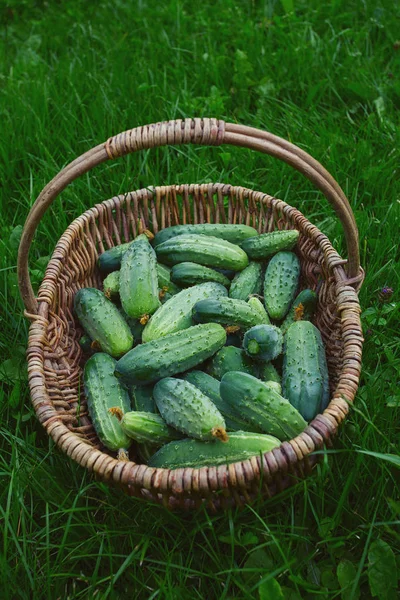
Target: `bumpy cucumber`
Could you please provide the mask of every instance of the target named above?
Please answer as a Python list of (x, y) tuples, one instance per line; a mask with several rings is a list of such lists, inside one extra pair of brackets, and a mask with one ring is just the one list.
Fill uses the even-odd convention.
[(129, 242), (114, 247), (104, 252), (99, 256), (98, 261), (98, 265), (100, 270), (104, 273), (109, 273), (119, 269), (121, 264), (122, 257), (131, 244), (133, 242)]
[(265, 306), (270, 317), (279, 320), (284, 318), (288, 311), (294, 299), (298, 287), (300, 271), (300, 262), (298, 258), (294, 253), (283, 251), (276, 254), (270, 261), (267, 267), (265, 275), (264, 292), (264, 300)]
[(262, 234), (256, 237), (244, 240), (240, 245), (252, 261), (253, 260), (261, 260), (273, 255), (280, 251), (287, 250), (291, 250), (295, 245), (299, 236), (299, 231), (295, 230), (289, 230), (285, 231), (276, 231), (269, 233)]
[(153, 385), (147, 386), (130, 386), (130, 393), (132, 401), (132, 406), (135, 411), (157, 413), (157, 408), (154, 400), (153, 393)]
[(240, 372), (228, 372), (223, 376), (220, 387), (221, 396), (239, 416), (249, 422), (249, 430), (253, 425), (261, 429), (263, 433), (268, 433), (277, 437), (282, 440), (290, 439), (300, 434), (307, 425), (300, 413), (285, 399), (266, 384), (249, 374)]
[(126, 378), (131, 384), (146, 385), (165, 377), (186, 371), (196, 366), (217, 352), (226, 343), (226, 332), (219, 324), (207, 324), (192, 327), (153, 341), (137, 346), (118, 362), (116, 366), (116, 375)]
[(187, 287), (209, 281), (213, 281), (225, 286), (226, 287), (230, 286), (230, 280), (221, 273), (213, 269), (195, 263), (187, 262), (182, 262), (172, 267), (171, 276), (172, 281), (182, 287)]
[(311, 320), (316, 308), (317, 300), (317, 295), (312, 289), (305, 289), (298, 294), (288, 312), (280, 328), (283, 334), (285, 334), (291, 324), (296, 321), (301, 320)]
[(272, 436), (239, 431), (229, 434), (229, 439), (225, 444), (218, 441), (212, 442), (205, 442), (189, 439), (185, 439), (170, 443), (164, 446), (153, 456), (148, 460), (148, 465), (153, 467), (173, 469), (180, 468), (198, 468), (206, 466), (218, 466), (246, 460), (253, 456), (265, 453), (280, 445), (280, 441)]
[(285, 337), (285, 348), (282, 383), (283, 394), (302, 415), (306, 420), (310, 420), (325, 409), (329, 401), (329, 386), (327, 366), (324, 345), (319, 330), (311, 323), (307, 321), (297, 321), (290, 326)]
[(260, 379), (274, 389), (278, 394), (282, 395), (282, 391), (281, 378), (279, 374), (274, 365), (270, 362), (267, 362), (260, 365), (260, 370), (258, 376), (259, 380)]
[(172, 296), (172, 295), (176, 294), (181, 291), (181, 288), (172, 281), (171, 280), (171, 269), (157, 262), (156, 270), (157, 268), (158, 285), (160, 290), (164, 291)]
[(215, 224), (204, 223), (204, 224), (194, 224), (172, 226), (164, 229), (157, 233), (154, 239), (153, 243), (155, 247), (168, 240), (174, 237), (189, 234), (197, 234), (219, 238), (230, 242), (234, 244), (238, 244), (247, 238), (257, 236), (258, 232), (254, 228), (245, 225)]
[(143, 332), (142, 336), (143, 342), (148, 342), (181, 330), (186, 329), (194, 324), (192, 313), (193, 306), (200, 300), (211, 297), (216, 298), (227, 295), (227, 291), (225, 287), (217, 283), (211, 282), (207, 282), (181, 291), (163, 304), (150, 319)]
[(263, 324), (271, 324), (269, 317), (260, 299), (254, 296), (255, 297), (251, 297), (248, 301), (248, 305), (259, 314), (261, 320), (260, 323)]
[(171, 441), (183, 438), (181, 433), (169, 426), (160, 415), (149, 412), (137, 411), (122, 412), (114, 409), (113, 412), (114, 416), (118, 418), (121, 427), (124, 433), (130, 438), (139, 443), (150, 444), (156, 446), (160, 446)]
[(250, 360), (242, 349), (234, 346), (226, 346), (218, 351), (208, 364), (207, 369), (208, 373), (217, 380), (221, 380), (224, 374), (230, 371), (238, 371), (245, 372), (258, 376), (258, 366)]
[(122, 306), (125, 313), (132, 318), (141, 318), (153, 314), (161, 304), (159, 299), (158, 284), (158, 280), (156, 266), (157, 263), (155, 253), (146, 236), (139, 236), (131, 245), (125, 253), (122, 258), (120, 274), (120, 297)]
[(77, 316), (85, 331), (93, 341), (96, 341), (102, 350), (115, 357), (120, 357), (131, 349), (133, 344), (133, 336), (127, 324), (115, 305), (109, 300), (104, 295), (100, 290), (93, 288), (82, 288), (76, 294), (74, 300), (74, 309)]
[(119, 295), (120, 279), (120, 275), (119, 271), (113, 271), (107, 275), (103, 282), (103, 287), (104, 293), (107, 298), (111, 298)]
[(192, 262), (206, 266), (239, 271), (243, 270), (248, 264), (248, 258), (246, 254), (240, 247), (220, 238), (202, 235), (181, 235), (181, 236), (169, 239), (156, 247), (157, 256), (159, 261), (168, 265), (174, 265), (181, 262)]
[(130, 410), (130, 398), (127, 390), (114, 375), (116, 361), (106, 353), (95, 353), (86, 363), (84, 369), (84, 388), (87, 401), (89, 414), (100, 441), (108, 448), (115, 451), (128, 448), (131, 442), (130, 438), (123, 431), (120, 424), (108, 410), (113, 407), (117, 407), (124, 412)]
[(229, 293), (229, 297), (235, 299), (247, 301), (251, 295), (255, 294), (260, 295), (262, 290), (263, 280), (263, 269), (261, 263), (254, 262), (250, 262), (248, 266), (241, 272), (237, 273), (232, 281)]
[(229, 298), (222, 297), (220, 298), (210, 298), (197, 302), (194, 307), (192, 313), (193, 317), (196, 322), (215, 322), (226, 325), (239, 327), (245, 329), (252, 327), (262, 322), (259, 314), (246, 302), (242, 300), (236, 300)]
[(233, 415), (230, 406), (225, 402), (222, 399), (219, 392), (220, 382), (203, 371), (194, 370), (185, 374), (183, 378), (197, 388), (204, 394), (210, 398), (225, 419), (226, 426), (227, 430), (231, 430), (236, 431), (246, 429), (246, 422)]
[(196, 387), (187, 381), (173, 378), (166, 378), (160, 380), (154, 387), (153, 394), (160, 413), (166, 423), (192, 438), (207, 440), (219, 439), (223, 441), (227, 441), (226, 426), (223, 417), (209, 397), (204, 394)]
[(253, 359), (259, 361), (269, 361), (274, 359), (282, 352), (283, 340), (283, 336), (279, 328), (272, 325), (262, 324), (251, 328), (245, 333), (243, 341), (243, 348), (248, 356)]

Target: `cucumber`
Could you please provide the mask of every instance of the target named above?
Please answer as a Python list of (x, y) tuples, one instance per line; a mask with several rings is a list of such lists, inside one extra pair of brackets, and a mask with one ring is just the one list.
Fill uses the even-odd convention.
[(330, 401), (328, 373), (324, 345), (319, 330), (311, 323), (307, 321), (298, 321), (289, 326), (285, 338), (285, 347), (282, 382), (283, 394), (289, 401), (302, 415), (308, 421), (324, 410)]
[(226, 343), (226, 331), (218, 324), (207, 324), (192, 327), (153, 341), (137, 346), (116, 363), (116, 375), (126, 378), (131, 384), (146, 385), (165, 377), (186, 371), (201, 363), (211, 356)]
[(259, 235), (255, 237), (244, 240), (240, 245), (251, 260), (261, 260), (271, 256), (280, 251), (287, 250), (291, 250), (295, 245), (299, 237), (299, 231), (295, 230), (286, 230), (282, 231), (276, 231)]
[(194, 305), (192, 313), (194, 321), (203, 323), (210, 322), (214, 322), (231, 326), (238, 326), (245, 329), (252, 327), (262, 322), (260, 315), (250, 306), (245, 301), (222, 297), (218, 298), (209, 298), (198, 302)]
[(107, 275), (103, 282), (103, 287), (104, 293), (107, 298), (111, 298), (119, 295), (120, 279), (120, 275), (119, 271), (113, 271)]
[(257, 297), (253, 296), (248, 300), (248, 304), (253, 310), (257, 311), (260, 316), (261, 320), (261, 324), (271, 324), (269, 317), (261, 301)]
[(120, 424), (108, 410), (113, 407), (117, 407), (124, 412), (130, 410), (130, 398), (127, 390), (114, 375), (116, 361), (106, 353), (97, 353), (86, 361), (84, 369), (84, 388), (88, 407), (88, 411), (97, 434), (101, 442), (109, 449), (115, 451), (128, 448), (131, 442), (130, 438), (123, 431)]
[(181, 288), (172, 281), (171, 280), (171, 269), (159, 263), (157, 263), (156, 267), (157, 271), (158, 283), (160, 290), (164, 291), (171, 295), (171, 296), (180, 292)]
[(218, 351), (208, 364), (207, 369), (208, 374), (218, 380), (221, 380), (224, 374), (230, 371), (240, 371), (249, 373), (258, 376), (258, 366), (250, 360), (242, 349), (232, 346), (226, 346)]
[(122, 258), (120, 274), (120, 297), (122, 306), (124, 311), (129, 317), (142, 319), (146, 318), (157, 310), (161, 304), (159, 299), (158, 284), (158, 280), (156, 266), (157, 263), (155, 253), (146, 236), (142, 235), (133, 242), (125, 253)]
[(163, 418), (159, 414), (155, 414), (150, 412), (135, 411), (131, 411), (123, 413), (120, 409), (113, 409), (112, 414), (118, 418), (121, 428), (126, 435), (137, 442), (143, 444), (150, 444), (156, 446), (160, 446), (174, 440), (181, 439), (182, 435), (175, 429), (167, 425)]
[(300, 262), (298, 258), (294, 253), (285, 251), (276, 253), (268, 264), (265, 275), (264, 292), (264, 302), (268, 313), (271, 318), (279, 320), (284, 318), (288, 311), (294, 299), (298, 287), (300, 271)]
[(219, 392), (220, 382), (203, 371), (193, 370), (183, 376), (184, 380), (189, 382), (197, 388), (204, 394), (210, 398), (225, 419), (226, 426), (227, 430), (232, 430), (234, 431), (241, 430), (247, 426), (246, 422), (233, 415), (230, 406), (225, 402), (222, 399)]
[(285, 334), (292, 323), (298, 320), (311, 320), (316, 308), (317, 300), (317, 295), (312, 289), (305, 289), (299, 293), (289, 310), (280, 328), (283, 334)]
[(214, 268), (214, 270), (222, 274), (226, 277), (227, 277), (231, 282), (232, 280), (236, 274), (236, 272), (231, 270), (225, 269)]
[(192, 315), (192, 307), (200, 300), (211, 297), (217, 298), (228, 294), (225, 287), (219, 284), (212, 282), (207, 282), (181, 291), (163, 304), (154, 314), (150, 319), (143, 332), (142, 336), (143, 342), (148, 342), (190, 327), (195, 324)]
[(245, 333), (243, 341), (243, 348), (248, 356), (254, 360), (261, 361), (269, 361), (275, 358), (282, 353), (283, 340), (283, 336), (279, 328), (272, 325), (262, 324), (251, 328)]
[(99, 256), (98, 261), (98, 265), (101, 272), (105, 273), (109, 273), (120, 269), (121, 261), (123, 255), (133, 242), (129, 242), (114, 247), (104, 252)]
[(135, 345), (142, 343), (142, 335), (145, 325), (141, 324), (140, 320), (131, 318), (126, 315), (123, 311), (123, 309), (120, 309), (120, 313), (128, 325), (130, 329), (134, 339)]
[(132, 402), (132, 407), (135, 411), (157, 413), (157, 408), (154, 400), (153, 393), (153, 385), (147, 386), (131, 386), (130, 391)]
[(263, 280), (263, 268), (261, 263), (254, 262), (250, 262), (248, 266), (243, 270), (235, 275), (234, 280), (233, 278), (229, 292), (229, 297), (235, 299), (247, 301), (251, 295), (255, 294), (260, 295), (262, 290)]
[(192, 262), (206, 266), (239, 271), (243, 270), (248, 264), (248, 258), (246, 254), (240, 247), (222, 239), (214, 237), (202, 235), (181, 235), (181, 236), (170, 239), (156, 246), (157, 257), (159, 261), (168, 265), (174, 265), (181, 262)]
[(206, 236), (210, 236), (226, 240), (234, 244), (238, 244), (247, 238), (257, 236), (258, 232), (252, 227), (244, 225), (216, 224), (205, 223), (199, 224), (177, 225), (166, 228), (156, 234), (153, 243), (154, 247), (172, 238), (183, 235), (192, 234), (198, 234)]
[(278, 394), (283, 395), (282, 393), (281, 378), (277, 370), (271, 362), (267, 362), (260, 365), (260, 370), (258, 376), (262, 381), (274, 389)]
[(249, 422), (249, 431), (254, 426), (261, 429), (263, 433), (271, 434), (282, 440), (290, 439), (300, 434), (308, 424), (296, 409), (286, 400), (265, 383), (247, 373), (237, 372), (228, 372), (222, 377), (220, 388), (221, 397), (230, 405), (235, 414)]
[(107, 353), (117, 358), (129, 351), (132, 347), (133, 343), (133, 337), (129, 327), (114, 304), (104, 296), (100, 290), (93, 288), (82, 288), (75, 294), (74, 303), (74, 311), (88, 336), (98, 344), (102, 351)]
[(173, 378), (163, 378), (155, 385), (153, 392), (156, 404), (161, 415), (167, 424), (174, 427), (179, 431), (191, 437), (205, 441), (217, 439), (224, 441), (228, 439), (224, 418), (209, 397), (204, 394), (197, 388), (187, 381)]
[(164, 446), (153, 456), (148, 460), (148, 465), (153, 467), (173, 469), (182, 468), (199, 468), (207, 466), (218, 466), (246, 460), (252, 457), (268, 452), (280, 445), (280, 441), (272, 436), (239, 431), (229, 434), (229, 439), (225, 444), (218, 441), (212, 442), (202, 442), (197, 440), (185, 439), (170, 443)]
[(172, 281), (182, 287), (187, 287), (209, 281), (213, 281), (225, 286), (226, 287), (230, 286), (230, 280), (221, 273), (213, 269), (195, 263), (187, 262), (182, 262), (172, 267), (171, 276)]

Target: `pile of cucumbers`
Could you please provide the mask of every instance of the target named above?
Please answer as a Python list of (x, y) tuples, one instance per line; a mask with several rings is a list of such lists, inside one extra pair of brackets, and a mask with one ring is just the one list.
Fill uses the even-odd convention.
[(243, 460), (268, 451), (301, 433), (309, 421), (325, 409), (329, 401), (329, 385), (325, 351), (320, 332), (311, 322), (318, 296), (310, 288), (299, 292), (300, 262), (294, 251), (299, 235), (297, 229), (260, 234), (249, 225), (199, 224), (167, 227), (155, 235), (145, 230), (132, 242), (117, 246), (101, 254), (98, 262), (100, 271), (104, 274), (103, 291), (93, 288), (81, 288), (74, 297), (74, 311), (85, 332), (80, 341), (84, 354), (84, 386), (90, 415), (98, 437), (105, 447), (124, 458), (133, 440), (140, 460), (154, 467), (176, 468), (214, 466)]

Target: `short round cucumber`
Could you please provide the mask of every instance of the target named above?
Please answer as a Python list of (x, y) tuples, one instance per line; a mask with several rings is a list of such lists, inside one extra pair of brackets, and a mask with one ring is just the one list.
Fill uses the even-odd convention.
[(157, 257), (159, 261), (168, 265), (173, 265), (183, 262), (192, 262), (206, 266), (239, 271), (243, 270), (248, 264), (248, 258), (245, 252), (238, 246), (220, 238), (202, 235), (180, 235), (182, 236), (172, 238), (156, 246)]
[(95, 288), (82, 288), (76, 294), (74, 300), (74, 309), (77, 316), (85, 331), (93, 341), (99, 345), (102, 351), (107, 353), (116, 358), (122, 356), (132, 348), (133, 342), (133, 337), (129, 327), (115, 305), (109, 300), (104, 295), (101, 291)]
[(192, 314), (195, 321), (201, 323), (214, 322), (230, 326), (237, 326), (244, 329), (247, 329), (262, 322), (259, 314), (246, 302), (242, 300), (235, 300), (230, 298), (223, 297), (219, 298), (210, 298), (197, 302), (193, 308)]
[(317, 301), (317, 293), (310, 289), (305, 289), (298, 294), (288, 312), (280, 328), (283, 334), (285, 334), (292, 323), (299, 320), (311, 320), (315, 312)]
[(262, 264), (253, 261), (244, 269), (241, 272), (237, 273), (232, 281), (229, 292), (229, 297), (235, 299), (247, 301), (252, 294), (260, 295), (262, 290), (263, 280), (263, 269)]
[(264, 287), (264, 302), (268, 313), (271, 318), (279, 320), (283, 319), (287, 313), (293, 301), (298, 287), (300, 272), (300, 262), (298, 258), (294, 253), (286, 251), (276, 253), (270, 261), (266, 269)]
[(227, 441), (226, 427), (224, 418), (210, 398), (204, 394), (196, 387), (187, 381), (173, 378), (166, 378), (160, 380), (154, 387), (153, 394), (160, 413), (166, 423), (181, 432), (193, 438), (204, 440), (210, 440), (219, 439), (223, 441)]
[(120, 279), (120, 275), (119, 271), (113, 271), (107, 275), (103, 282), (103, 287), (104, 293), (107, 298), (111, 298), (115, 297), (119, 295)]
[(265, 233), (255, 237), (244, 240), (240, 245), (252, 261), (253, 260), (262, 260), (271, 256), (280, 251), (291, 250), (295, 245), (299, 237), (299, 231), (295, 230), (285, 230), (283, 231), (276, 231), (269, 233)]
[(156, 446), (160, 446), (174, 440), (181, 439), (182, 435), (176, 429), (169, 427), (161, 416), (150, 412), (136, 411), (131, 411), (123, 413), (117, 409), (113, 408), (112, 413), (117, 418), (124, 433), (130, 438), (139, 443), (151, 444)]
[(247, 225), (217, 224), (204, 223), (202, 224), (197, 224), (177, 225), (166, 228), (157, 233), (154, 239), (153, 243), (155, 247), (168, 240), (174, 237), (190, 234), (197, 234), (219, 238), (230, 242), (234, 244), (238, 244), (247, 238), (257, 236), (258, 232), (253, 228)]
[(187, 262), (182, 262), (172, 267), (171, 274), (171, 278), (173, 282), (181, 287), (186, 287), (191, 286), (205, 282), (210, 281), (216, 282), (229, 288), (231, 281), (221, 273), (213, 269), (195, 263)]
[(109, 449), (115, 451), (128, 448), (131, 442), (130, 438), (126, 435), (117, 419), (108, 411), (115, 406), (123, 412), (130, 411), (130, 400), (128, 392), (122, 384), (114, 375), (116, 361), (106, 353), (95, 353), (86, 363), (84, 369), (84, 388), (88, 406), (88, 411), (97, 434), (101, 442)]
[(169, 335), (135, 347), (116, 364), (116, 375), (125, 378), (129, 383), (139, 385), (146, 385), (165, 377), (186, 371), (198, 365), (216, 353), (226, 343), (226, 332), (220, 325), (214, 324), (198, 325)]
[(282, 353), (283, 340), (283, 336), (279, 328), (272, 325), (262, 324), (251, 328), (245, 333), (243, 341), (243, 348), (248, 356), (254, 360), (261, 361), (268, 361), (272, 360)]
[(220, 284), (213, 282), (206, 282), (183, 290), (168, 300), (156, 311), (147, 324), (143, 332), (142, 338), (145, 343), (185, 329), (194, 325), (195, 323), (192, 317), (192, 310), (195, 304), (200, 300), (211, 297), (216, 298), (227, 295), (227, 291), (225, 287)]
[(218, 466), (246, 460), (254, 456), (266, 453), (280, 445), (280, 441), (272, 436), (240, 431), (229, 433), (229, 439), (225, 444), (219, 441), (205, 442), (189, 439), (185, 439), (170, 443), (164, 446), (153, 456), (148, 460), (148, 465), (153, 467), (173, 469), (180, 468), (199, 468), (207, 466)]

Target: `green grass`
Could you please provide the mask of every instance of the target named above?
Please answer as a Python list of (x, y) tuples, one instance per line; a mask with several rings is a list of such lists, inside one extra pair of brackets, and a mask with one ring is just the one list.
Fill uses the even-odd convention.
[[(377, 598), (394, 598), (400, 551), (399, 448), (400, 385), (399, 148), (400, 49), (396, 49), (400, 4), (388, 0), (272, 1), (225, 0), (188, 3), (174, 0), (32, 2), (10, 0), (1, 10), (0, 182), (1, 196), (0, 303), (3, 313), (0, 337), (1, 373), (0, 484), (0, 575), (2, 598), (213, 599), (282, 598), (267, 591), (273, 586), (285, 588), (285, 599), (371, 598), (371, 584)], [(356, 403), (332, 450), (327, 453), (314, 476), (269, 502), (220, 515), (168, 513), (162, 508), (130, 499), (98, 482), (55, 448), (37, 422), (30, 403), (23, 363), (28, 331), (16, 285), (16, 254), (21, 227), (36, 196), (58, 170), (78, 155), (115, 133), (137, 125), (186, 116), (213, 116), (264, 128), (295, 142), (322, 162), (345, 189), (359, 225), (362, 263), (367, 275), (360, 296), (365, 334), (363, 373)], [(181, 147), (144, 153), (104, 164), (65, 190), (41, 223), (30, 257), (31, 275), (37, 286), (54, 245), (71, 220), (93, 204), (120, 192), (154, 184), (217, 181), (241, 184), (271, 193), (298, 207), (329, 236), (335, 247), (345, 254), (342, 229), (324, 199), (296, 172), (270, 158), (234, 148)], [(395, 290), (390, 303), (382, 304), (377, 294), (385, 284)]]

